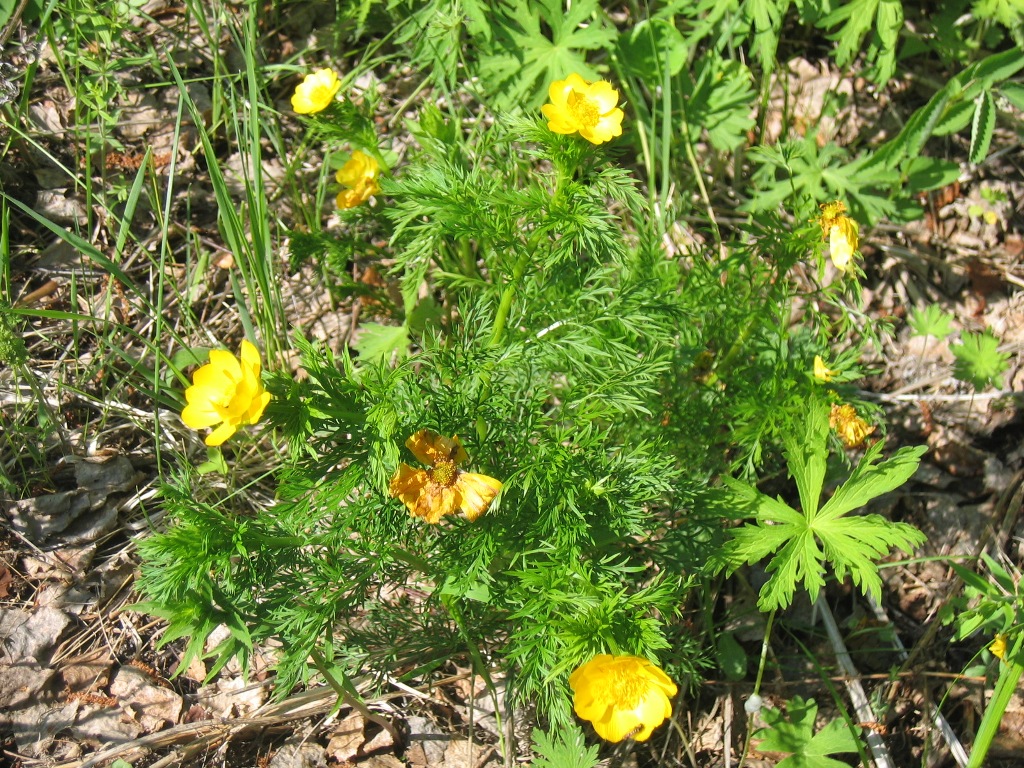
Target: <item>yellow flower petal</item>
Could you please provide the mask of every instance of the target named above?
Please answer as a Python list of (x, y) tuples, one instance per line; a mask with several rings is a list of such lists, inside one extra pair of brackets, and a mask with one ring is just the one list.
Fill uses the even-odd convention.
[(671, 716), (671, 698), (677, 694), (677, 687), (665, 673), (645, 659), (633, 656), (614, 656), (600, 654), (576, 669), (569, 677), (569, 684), (574, 693), (574, 710), (578, 716), (591, 722), (599, 736), (609, 741), (616, 742), (628, 737), (643, 741), (666, 719)]
[(301, 114), (311, 114), (322, 111), (330, 105), (341, 86), (341, 82), (335, 72), (327, 67), (308, 74), (296, 88), (291, 100), (292, 107), (295, 112)]
[(845, 216), (840, 216), (836, 222), (830, 227), (829, 244), (830, 257), (838, 270), (845, 272), (852, 272), (854, 255), (859, 245), (859, 240), (857, 224), (851, 219)]
[(258, 350), (250, 343), (243, 340), (238, 358), (225, 350), (211, 350), (207, 364), (197, 369), (193, 376), (193, 384), (185, 390), (186, 407), (182, 410), (181, 419), (187, 427), (198, 430), (220, 424), (206, 439), (206, 445), (218, 446), (233, 435), (240, 424), (256, 424), (270, 400), (270, 394), (265, 391), (259, 377), (261, 366)]
[(494, 478), (480, 474), (460, 472), (454, 487), (457, 497), (458, 505), (470, 522), (474, 521), (487, 510), (493, 500), (502, 487), (502, 483)]
[(818, 380), (824, 382), (830, 382), (839, 372), (831, 369), (827, 367), (820, 355), (816, 355), (814, 359), (813, 370), (814, 377)]
[(875, 427), (869, 424), (857, 415), (856, 411), (851, 404), (833, 404), (830, 413), (830, 427), (835, 430), (840, 439), (847, 448), (853, 448), (860, 447), (869, 435), (875, 431)]
[(577, 73), (572, 73), (565, 80), (555, 81), (548, 87), (549, 103), (542, 106), (541, 111), (548, 121), (548, 128), (553, 132), (566, 135), (578, 132), (584, 138), (594, 144), (600, 144), (622, 134), (621, 122), (624, 116), (622, 110), (617, 108), (618, 92), (606, 81), (600, 80), (590, 84)]

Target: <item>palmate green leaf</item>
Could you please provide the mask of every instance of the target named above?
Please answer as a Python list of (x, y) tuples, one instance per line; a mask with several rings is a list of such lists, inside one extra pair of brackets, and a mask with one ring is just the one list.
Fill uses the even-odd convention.
[(752, 738), (762, 740), (756, 745), (759, 751), (788, 752), (790, 756), (778, 763), (778, 768), (846, 768), (847, 763), (828, 757), (833, 754), (857, 752), (857, 743), (853, 735), (842, 720), (832, 720), (817, 733), (813, 731), (818, 707), (813, 699), (805, 701), (800, 696), (796, 696), (786, 704), (786, 711), (767, 709), (762, 713), (769, 726), (754, 733)]
[(819, 510), (819, 506), (826, 468), (827, 404), (811, 405), (803, 428), (784, 438), (785, 456), (801, 500), (802, 513), (744, 483), (729, 479), (722, 492), (737, 510), (755, 520), (734, 531), (723, 552), (724, 563), (730, 572), (745, 563), (753, 564), (771, 555), (767, 570), (771, 575), (759, 594), (759, 608), (766, 611), (789, 606), (799, 585), (814, 596), (823, 585), (826, 566), (830, 566), (840, 580), (849, 574), (857, 587), (878, 598), (881, 586), (877, 562), (894, 548), (909, 551), (924, 541), (924, 535), (908, 524), (891, 522), (878, 515), (845, 516), (876, 497), (897, 488), (912, 476), (925, 449), (921, 447), (904, 447), (886, 461), (878, 462), (883, 444), (871, 446), (847, 480)]
[(962, 332), (961, 343), (952, 345), (950, 349), (956, 359), (954, 366), (954, 375), (957, 379), (970, 383), (979, 391), (991, 384), (998, 388), (1002, 387), (1002, 374), (1009, 368), (1009, 355), (998, 351), (999, 339), (987, 328), (983, 333)]
[[(610, 49), (616, 41), (615, 31), (604, 22), (597, 0), (581, 0), (564, 9), (562, 0), (517, 0), (511, 13), (513, 21), (504, 30), (510, 42), (503, 50), (482, 58), (481, 71), (485, 78), (495, 84), (504, 94), (499, 100), (499, 105), (507, 107), (516, 104), (535, 106), (543, 103), (550, 83), (575, 72), (588, 79), (597, 79), (597, 72), (586, 63), (585, 51)], [(551, 30), (550, 38), (544, 33), (544, 27)]]

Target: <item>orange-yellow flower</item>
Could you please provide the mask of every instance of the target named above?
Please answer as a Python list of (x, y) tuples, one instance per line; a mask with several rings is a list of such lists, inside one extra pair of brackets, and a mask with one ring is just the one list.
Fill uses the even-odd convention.
[(575, 72), (563, 80), (554, 81), (549, 88), (549, 103), (542, 106), (542, 112), (548, 120), (548, 128), (555, 133), (568, 134), (579, 132), (582, 137), (593, 144), (598, 145), (622, 134), (621, 124), (624, 114), (617, 106), (619, 95), (609, 82), (601, 80), (591, 83)]
[(573, 691), (574, 710), (579, 717), (592, 723), (598, 735), (608, 741), (617, 742), (629, 736), (640, 742), (647, 740), (654, 729), (672, 715), (671, 698), (677, 694), (677, 686), (662, 670), (644, 658), (628, 655), (615, 656), (600, 654), (576, 669), (569, 677), (569, 684)]
[(875, 427), (870, 425), (863, 419), (858, 416), (853, 406), (849, 404), (833, 404), (830, 413), (830, 424), (847, 448), (855, 448), (861, 446), (867, 437), (875, 431)]
[(261, 363), (259, 353), (252, 343), (242, 340), (239, 358), (224, 350), (211, 350), (209, 362), (198, 369), (193, 376), (193, 385), (184, 391), (187, 404), (180, 417), (188, 428), (199, 430), (216, 425), (220, 425), (204, 439), (207, 446), (219, 446), (234, 434), (240, 424), (257, 424), (271, 397), (264, 389), (260, 379)]
[(852, 219), (845, 215), (846, 207), (840, 200), (820, 205), (822, 213), (818, 220), (822, 231), (823, 239), (828, 238), (830, 256), (836, 268), (843, 272), (849, 273), (853, 271), (853, 259), (859, 244), (859, 231), (857, 223)]
[(324, 68), (305, 76), (302, 82), (297, 85), (291, 100), (292, 107), (295, 112), (301, 114), (311, 114), (322, 111), (332, 103), (336, 94), (341, 87), (341, 83), (336, 73), (331, 68)]
[(458, 437), (444, 437), (428, 429), (421, 429), (407, 439), (406, 445), (420, 463), (431, 465), (429, 470), (415, 469), (402, 463), (391, 480), (389, 488), (391, 496), (399, 498), (414, 516), (421, 517), (429, 524), (438, 524), (442, 517), (462, 511), (471, 523), (485, 512), (502, 487), (502, 483), (492, 477), (462, 471), (457, 467), (469, 458)]
[(339, 193), (336, 200), (337, 207), (341, 209), (352, 208), (365, 202), (380, 191), (377, 179), (379, 174), (379, 164), (374, 158), (356, 149), (342, 168), (337, 171), (336, 180), (347, 188)]
[(814, 377), (818, 380), (824, 382), (829, 382), (840, 372), (835, 370), (828, 368), (819, 354), (814, 357), (813, 370)]

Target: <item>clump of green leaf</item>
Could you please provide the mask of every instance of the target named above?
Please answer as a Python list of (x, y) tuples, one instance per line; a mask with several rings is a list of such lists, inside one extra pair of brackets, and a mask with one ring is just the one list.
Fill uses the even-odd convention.
[(861, 508), (869, 501), (900, 486), (914, 474), (926, 447), (903, 447), (887, 460), (878, 461), (883, 447), (882, 441), (871, 446), (849, 476), (825, 503), (821, 503), (828, 453), (828, 404), (811, 403), (802, 430), (790, 432), (783, 441), (788, 470), (797, 484), (802, 512), (778, 498), (773, 499), (747, 483), (726, 479), (724, 492), (738, 509), (748, 511), (755, 520), (736, 530), (724, 549), (724, 560), (730, 573), (743, 564), (753, 564), (771, 555), (767, 569), (771, 576), (760, 592), (758, 606), (765, 611), (788, 607), (800, 583), (813, 599), (824, 585), (825, 564), (830, 565), (841, 580), (849, 573), (855, 585), (878, 599), (882, 590), (877, 561), (895, 547), (908, 552), (925, 540), (925, 535), (908, 524), (892, 522), (876, 514), (855, 516), (848, 514)]
[(777, 764), (777, 768), (847, 768), (848, 763), (830, 757), (830, 755), (858, 752), (858, 744), (846, 723), (841, 720), (832, 720), (815, 734), (814, 727), (818, 706), (813, 699), (805, 701), (802, 697), (796, 696), (785, 703), (785, 710), (765, 709), (762, 714), (768, 726), (753, 733), (753, 739), (758, 740), (757, 749), (762, 752), (781, 752), (790, 755)]
[(954, 375), (957, 379), (969, 383), (979, 392), (989, 385), (999, 388), (1003, 386), (1002, 375), (1009, 367), (1009, 354), (998, 351), (999, 339), (987, 328), (983, 333), (962, 332), (961, 343), (952, 345), (951, 350), (956, 359), (954, 366)]

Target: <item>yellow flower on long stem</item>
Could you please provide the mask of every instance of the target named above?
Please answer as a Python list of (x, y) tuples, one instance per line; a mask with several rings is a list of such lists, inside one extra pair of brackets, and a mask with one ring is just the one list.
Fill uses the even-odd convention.
[(381, 190), (378, 183), (379, 167), (377, 160), (357, 149), (342, 168), (338, 170), (336, 177), (337, 181), (347, 188), (337, 195), (336, 204), (339, 209), (345, 209), (352, 208), (365, 202)]
[(333, 101), (342, 84), (335, 72), (329, 68), (323, 68), (308, 75), (297, 85), (291, 100), (293, 110), (299, 114), (312, 114), (326, 109)]
[(853, 272), (854, 264), (853, 260), (859, 245), (859, 229), (856, 221), (845, 215), (846, 207), (842, 201), (834, 201), (820, 206), (822, 212), (818, 219), (822, 232), (823, 239), (828, 239), (830, 256), (836, 268), (845, 273)]
[(619, 94), (607, 81), (601, 80), (591, 83), (574, 72), (564, 80), (554, 81), (549, 88), (549, 103), (542, 106), (542, 112), (548, 120), (548, 129), (559, 134), (572, 134), (578, 132), (586, 140), (596, 145), (606, 142), (622, 134), (621, 123), (625, 114), (617, 106)]
[(854, 448), (859, 447), (864, 443), (865, 439), (875, 431), (875, 427), (868, 424), (865, 420), (858, 416), (853, 406), (849, 404), (832, 404), (829, 420), (831, 428), (835, 430), (843, 443), (848, 448)]
[(181, 415), (182, 420), (189, 428), (198, 430), (217, 425), (216, 429), (204, 439), (207, 446), (219, 446), (235, 433), (239, 425), (257, 423), (272, 396), (264, 390), (260, 378), (261, 362), (258, 350), (248, 340), (242, 340), (239, 357), (223, 350), (212, 350), (209, 355), (209, 362), (197, 369), (193, 376), (193, 385), (184, 391), (187, 404)]
[(398, 497), (414, 516), (420, 517), (430, 524), (438, 524), (442, 517), (454, 514), (461, 510), (469, 521), (474, 521), (485, 512), (502, 487), (501, 482), (489, 476), (461, 471), (458, 466), (469, 459), (457, 435), (450, 439), (428, 429), (418, 431), (407, 439), (406, 445), (420, 463), (431, 465), (429, 469), (415, 469), (402, 463), (390, 481), (389, 491), (392, 497)]
[(835, 370), (828, 368), (820, 355), (816, 355), (813, 364), (813, 374), (816, 379), (823, 382), (829, 382), (840, 372)]
[(628, 655), (614, 656), (601, 653), (576, 669), (569, 677), (569, 684), (573, 691), (574, 710), (579, 717), (592, 723), (597, 734), (606, 741), (617, 742), (629, 737), (641, 742), (647, 740), (654, 729), (672, 715), (671, 698), (677, 694), (677, 686), (662, 670), (644, 658)]

